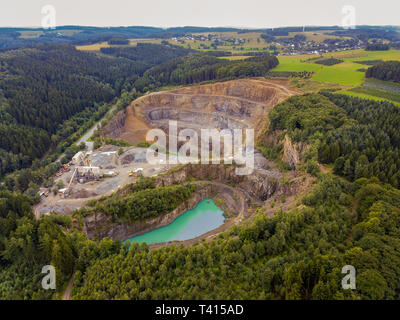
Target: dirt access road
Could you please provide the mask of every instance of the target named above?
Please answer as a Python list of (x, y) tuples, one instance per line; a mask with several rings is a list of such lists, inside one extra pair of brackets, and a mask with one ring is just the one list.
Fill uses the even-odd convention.
[(71, 300), (71, 295), (73, 283), (74, 275), (75, 272), (74, 272), (71, 277), (63, 294), (62, 299), (63, 300)]

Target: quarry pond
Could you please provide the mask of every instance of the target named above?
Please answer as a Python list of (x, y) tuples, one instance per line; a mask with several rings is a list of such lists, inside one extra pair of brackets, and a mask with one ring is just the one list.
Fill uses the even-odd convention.
[(168, 225), (128, 239), (126, 241), (151, 244), (155, 243), (173, 241), (180, 241), (192, 239), (219, 227), (224, 223), (225, 219), (223, 212), (213, 201), (212, 199), (205, 199), (199, 202), (195, 208), (184, 213)]

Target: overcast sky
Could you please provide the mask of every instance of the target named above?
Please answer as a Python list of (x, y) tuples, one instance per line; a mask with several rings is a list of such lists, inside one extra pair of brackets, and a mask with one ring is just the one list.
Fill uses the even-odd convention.
[(164, 27), (179, 26), (227, 26), (257, 28), (266, 27), (314, 25), (341, 25), (343, 17), (342, 8), (346, 5), (353, 5), (356, 10), (356, 24), (383, 25), (400, 25), (400, 0), (269, 0), (105, 0), (0, 0), (0, 26), (40, 26), (43, 15), (41, 14), (42, 7), (49, 4), (54, 6), (56, 10), (56, 25), (124, 26), (135, 25)]

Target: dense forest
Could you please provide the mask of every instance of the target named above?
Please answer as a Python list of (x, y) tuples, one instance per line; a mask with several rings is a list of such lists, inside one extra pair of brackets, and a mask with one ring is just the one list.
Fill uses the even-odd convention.
[(326, 92), (322, 94), (314, 94), (292, 97), (276, 107), (270, 112), (271, 130), (285, 130), (294, 142), (306, 142), (311, 146), (304, 157), (307, 161), (307, 170), (311, 173), (316, 173), (318, 161), (329, 164), (334, 164), (333, 172), (352, 181), (356, 179), (376, 177), (383, 183), (389, 183), (396, 188), (400, 188), (400, 133), (398, 129), (400, 125), (400, 109), (389, 102), (379, 102)]
[(248, 58), (244, 60), (232, 61), (224, 59), (220, 59), (214, 56), (206, 54), (192, 54), (187, 56), (170, 61), (152, 68), (145, 72), (144, 77), (136, 81), (135, 85), (139, 90), (144, 87), (158, 86), (172, 84), (190, 84), (204, 81), (217, 80), (245, 77), (260, 76), (266, 75), (267, 72), (278, 65), (278, 59), (274, 56), (261, 56)]
[(172, 211), (190, 197), (196, 189), (196, 185), (175, 185), (155, 188), (154, 180), (150, 179), (141, 179), (135, 184), (126, 186), (119, 192), (107, 197), (103, 197), (98, 200), (89, 201), (90, 209), (84, 208), (77, 213), (84, 216), (93, 212), (102, 212), (113, 217), (113, 221), (125, 222), (130, 224), (159, 216)]
[(387, 29), (380, 27), (372, 27), (366, 26), (362, 27), (358, 27), (355, 29), (340, 30), (336, 30), (329, 34), (345, 37), (350, 37), (358, 40), (365, 41), (377, 39), (383, 39), (391, 41), (399, 41), (400, 37), (397, 31), (392, 29)]
[[(29, 167), (35, 159), (43, 157), (47, 151), (54, 150), (79, 128), (70, 129), (75, 123), (83, 126), (88, 114), (95, 115), (102, 107), (103, 103), (108, 103), (125, 91), (131, 91), (136, 80), (148, 69), (159, 63), (187, 54), (187, 50), (180, 48), (161, 45), (150, 45), (143, 44), (129, 51), (129, 58), (100, 55), (78, 51), (74, 47), (66, 45), (40, 47), (7, 51), (0, 54), (0, 167), (0, 176), (15, 170)], [(107, 110), (103, 108), (100, 114), (104, 114)], [(65, 126), (69, 122), (72, 126)]]
[[(108, 240), (86, 246), (80, 253), (76, 263), (77, 269), (74, 280), (73, 295), (75, 299), (360, 299), (398, 299), (400, 255), (399, 223), (400, 215), (400, 192), (389, 186), (384, 186), (374, 179), (360, 179), (354, 185), (327, 175), (303, 201), (308, 207), (300, 211), (279, 212), (272, 218), (268, 218), (261, 210), (257, 213), (253, 222), (248, 225), (237, 227), (221, 236), (217, 240), (186, 248), (173, 246), (149, 251), (146, 245), (134, 244), (130, 247), (110, 248), (108, 252), (100, 251)], [(357, 268), (357, 290), (342, 290), (340, 286), (342, 277), (341, 268), (349, 263)], [(365, 205), (353, 208), (349, 205), (353, 196)], [(356, 213), (360, 218), (357, 222), (355, 216)]]
[(386, 44), (380, 43), (371, 43), (373, 44), (368, 44), (365, 49), (367, 51), (386, 51), (390, 49), (390, 46)]
[(26, 195), (16, 194), (1, 190), (0, 195), (0, 299), (51, 299), (52, 293), (41, 288), (42, 266), (51, 264), (56, 268), (57, 276), (57, 285), (61, 286), (70, 275), (74, 267), (74, 262), (77, 257), (76, 246), (73, 241), (74, 236), (65, 231), (71, 228), (71, 218), (67, 216), (47, 216), (38, 220), (34, 218), (31, 207), (33, 200)]
[(400, 82), (400, 62), (398, 61), (387, 61), (376, 64), (368, 69), (367, 69), (366, 73), (366, 77), (369, 78), (374, 78), (382, 80)]
[(146, 43), (139, 43), (133, 47), (113, 47), (101, 48), (100, 51), (105, 54), (129, 59), (137, 62), (139, 67), (141, 67), (140, 74), (143, 74), (144, 71), (155, 65), (161, 64), (175, 58), (184, 56), (192, 52), (192, 50), (184, 49), (183, 47), (179, 46), (168, 44), (161, 47), (164, 50), (160, 50), (160, 46), (161, 45), (156, 44)]
[(343, 62), (343, 60), (333, 58), (332, 56), (331, 58), (323, 59), (321, 59), (314, 61), (314, 63), (323, 65), (328, 66), (330, 66), (338, 64)]
[[(61, 275), (60, 283), (76, 268), (72, 295), (76, 299), (359, 299), (398, 299), (400, 255), (400, 192), (392, 187), (382, 184), (376, 179), (360, 179), (351, 184), (329, 175), (322, 177), (312, 192), (301, 200), (307, 207), (299, 211), (279, 212), (272, 218), (268, 218), (262, 211), (258, 211), (253, 222), (233, 229), (215, 240), (186, 248), (173, 246), (150, 251), (146, 245), (133, 244), (130, 248), (117, 241), (106, 239), (99, 242), (88, 241), (75, 231), (70, 235), (61, 231), (72, 224), (55, 215), (36, 221), (32, 219), (28, 199), (18, 199), (8, 194), (2, 194), (2, 217), (8, 212), (5, 219), (1, 251), (0, 298), (37, 299), (50, 298), (49, 293), (39, 288), (41, 275), (39, 265), (49, 263), (55, 264)], [(342, 265), (353, 264), (357, 269), (357, 291), (342, 290), (340, 286)], [(353, 207), (353, 196), (361, 206)]]

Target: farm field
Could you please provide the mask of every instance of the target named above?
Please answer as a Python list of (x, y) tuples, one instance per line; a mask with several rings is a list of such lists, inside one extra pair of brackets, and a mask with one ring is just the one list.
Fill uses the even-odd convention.
[(99, 42), (101, 43), (96, 43), (88, 45), (76, 46), (77, 51), (78, 50), (85, 51), (98, 51), (102, 48), (106, 48), (111, 46), (106, 42)]
[[(214, 35), (224, 38), (243, 39), (245, 42), (238, 45), (233, 45), (228, 42), (224, 45), (218, 45), (217, 51), (228, 51), (235, 55), (239, 55), (245, 52), (265, 51), (270, 45), (263, 40), (260, 36), (262, 32), (250, 32), (246, 33), (230, 32), (224, 32), (220, 33), (211, 33)], [(183, 43), (179, 41), (171, 39), (157, 39), (129, 39), (131, 46), (135, 46), (139, 43), (153, 43), (160, 44), (163, 40), (173, 45), (181, 46), (188, 49), (188, 48), (201, 51), (216, 51), (212, 46), (211, 48), (212, 41), (206, 41), (185, 39)], [(102, 42), (89, 45), (79, 46), (75, 47), (79, 50), (90, 51), (98, 51), (102, 48), (111, 46), (106, 42)], [(208, 36), (209, 33), (193, 33), (196, 35)]]
[(220, 57), (218, 58), (230, 60), (232, 61), (233, 60), (241, 60), (249, 58), (249, 56), (228, 56), (224, 57)]
[[(251, 52), (263, 50), (264, 51), (271, 45), (267, 43), (261, 38), (261, 33), (259, 32), (237, 33), (239, 32), (213, 32), (212, 34), (218, 37), (224, 38), (243, 39), (244, 43), (236, 45), (226, 43), (226, 45), (217, 45), (217, 51), (228, 51), (235, 55), (239, 55), (244, 52)], [(211, 47), (212, 41), (190, 40), (184, 40), (184, 44), (177, 41), (171, 39), (167, 41), (172, 44), (182, 46), (185, 48), (189, 48), (201, 51), (215, 51), (215, 49)], [(207, 37), (210, 33), (195, 33), (192, 35), (203, 36)]]
[(365, 93), (357, 92), (349, 90), (343, 90), (337, 92), (340, 93), (355, 97), (366, 99), (369, 99), (377, 101), (388, 101), (396, 105), (400, 106), (400, 102), (395, 102), (397, 101), (392, 100), (382, 97), (380, 97), (373, 95)]
[(278, 56), (279, 64), (275, 69), (272, 70), (277, 71), (290, 71), (299, 72), (303, 71), (316, 72), (321, 70), (323, 66), (316, 64), (303, 62), (303, 61), (312, 57), (317, 57), (317, 55), (300, 55), (296, 56)]
[[(321, 42), (327, 39), (337, 39), (338, 37), (334, 35), (330, 35), (329, 33), (333, 32), (331, 31), (306, 31), (302, 32), (289, 32), (289, 36), (279, 36), (275, 37), (278, 39), (287, 38), (293, 37), (297, 35), (302, 35), (306, 36), (307, 41), (310, 41)], [(348, 37), (342, 37), (342, 39), (351, 39)]]
[[(86, 51), (98, 51), (102, 48), (113, 47), (120, 47), (124, 45), (109, 45), (107, 41), (103, 41), (105, 42), (101, 42), (88, 45), (77, 46), (75, 47), (79, 50)], [(129, 39), (130, 44), (125, 46), (136, 46), (138, 42), (139, 43), (151, 43), (160, 44), (162, 40), (160, 39)]]
[[(44, 35), (46, 33), (42, 30), (37, 29), (35, 30), (26, 30), (18, 31), (20, 34), (20, 38), (25, 39), (34, 39)], [(70, 29), (72, 30), (64, 29), (60, 31), (47, 31), (48, 33), (53, 34), (61, 34), (64, 36), (72, 36), (82, 31), (78, 30), (76, 30)]]
[(327, 58), (331, 57), (344, 60), (344, 62), (331, 66), (325, 66), (316, 64), (311, 61), (305, 61), (314, 57), (318, 57), (318, 55), (281, 56), (278, 57), (280, 63), (278, 67), (273, 70), (278, 71), (311, 71), (315, 73), (312, 78), (312, 80), (323, 82), (334, 83), (344, 85), (360, 85), (365, 79), (364, 73), (356, 70), (369, 67), (355, 62), (357, 61), (380, 60), (386, 61), (389, 60), (400, 60), (400, 50), (376, 51), (352, 50), (354, 51), (332, 53), (324, 54), (323, 57)]
[(343, 93), (354, 96), (376, 100), (385, 100), (390, 101), (396, 104), (400, 105), (400, 84), (398, 83), (388, 81), (384, 81), (370, 78), (365, 81), (362, 85), (348, 90), (343, 91)]
[(356, 70), (360, 69), (359, 65), (348, 61), (331, 66), (323, 66), (312, 78), (313, 80), (318, 81), (324, 82), (335, 83), (346, 85), (355, 85), (360, 84), (365, 77), (365, 74)]

